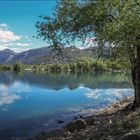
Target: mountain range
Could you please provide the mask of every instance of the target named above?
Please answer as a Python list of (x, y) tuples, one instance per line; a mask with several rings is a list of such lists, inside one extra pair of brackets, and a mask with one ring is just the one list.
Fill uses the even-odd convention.
[(97, 48), (91, 48), (81, 49), (71, 46), (73, 47), (69, 47), (62, 49), (61, 53), (56, 52), (58, 51), (52, 51), (54, 50), (50, 47), (46, 47), (35, 49), (30, 50), (18, 53), (15, 52), (9, 49), (7, 49), (0, 51), (0, 64), (13, 64), (19, 61), (25, 64), (42, 64), (59, 63), (65, 63), (70, 62), (76, 59), (83, 57), (96, 57), (97, 53)]

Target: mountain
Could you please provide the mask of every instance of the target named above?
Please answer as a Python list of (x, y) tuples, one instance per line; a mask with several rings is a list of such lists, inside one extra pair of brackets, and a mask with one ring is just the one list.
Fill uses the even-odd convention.
[(82, 50), (75, 47), (72, 47), (64, 48), (61, 53), (59, 53), (55, 51), (51, 50), (53, 49), (49, 47), (44, 47), (42, 48), (34, 49), (19, 53), (15, 53), (14, 51), (7, 49), (0, 51), (0, 64), (13, 64), (18, 61), (19, 61), (25, 64), (42, 64), (55, 63), (57, 62), (62, 63), (66, 63), (74, 60), (81, 57), (95, 57), (97, 53), (97, 48), (92, 48), (82, 49)]
[(45, 54), (47, 55), (41, 57), (37, 59), (35, 59), (31, 62), (34, 64), (42, 64), (57, 63), (66, 63), (71, 62), (79, 58), (86, 57), (95, 57), (97, 54), (97, 49), (92, 50), (94, 49), (93, 48), (83, 49), (82, 50), (78, 48), (74, 47), (66, 47), (68, 48), (64, 48), (61, 52), (60, 54), (55, 51), (49, 51), (52, 53)]
[(37, 59), (46, 55), (50, 55), (51, 53), (51, 48), (47, 47), (43, 47), (43, 48), (34, 49), (19, 53), (15, 56), (15, 58), (10, 61), (10, 63), (14, 63), (18, 61), (19, 61), (26, 64), (32, 64), (33, 61)]
[(14, 51), (8, 49), (4, 49), (6, 50), (0, 51), (0, 63), (3, 64), (9, 63), (9, 62), (15, 58), (16, 54)]

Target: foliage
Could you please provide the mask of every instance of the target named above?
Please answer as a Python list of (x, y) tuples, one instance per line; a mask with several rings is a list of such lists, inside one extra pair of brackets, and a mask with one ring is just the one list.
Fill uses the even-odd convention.
[(20, 62), (15, 62), (17, 63), (13, 65), (13, 70), (16, 72), (21, 71), (23, 68), (23, 64)]
[(72, 72), (79, 71), (98, 71), (96, 70), (104, 71), (121, 70), (126, 70), (130, 69), (130, 66), (128, 61), (126, 61), (122, 63), (119, 62), (114, 59), (97, 59), (82, 57), (84, 58), (79, 58), (79, 59), (69, 63), (58, 63), (42, 65), (27, 65), (20, 63), (22, 62), (17, 62), (16, 64), (12, 65), (0, 65), (0, 71), (11, 71), (13, 70), (17, 72), (18, 71), (26, 70), (33, 71), (37, 71), (35, 72), (42, 71), (54, 71), (58, 72), (63, 71), (74, 71)]
[[(38, 36), (48, 41), (57, 45), (59, 41), (60, 44), (70, 42), (78, 38), (83, 41), (88, 37), (93, 38), (91, 37), (96, 37), (97, 43), (101, 49), (106, 46), (106, 45), (114, 50), (116, 59), (121, 57), (123, 62), (125, 58), (130, 61), (131, 66), (131, 70), (132, 80), (134, 87), (135, 99), (134, 103), (138, 106), (140, 106), (140, 48), (140, 0), (88, 0), (84, 1), (80, 0), (59, 0), (55, 13), (53, 18), (43, 17), (41, 21), (37, 22), (36, 26), (38, 30)], [(100, 66), (103, 66), (102, 62), (95, 67), (101, 70)], [(78, 63), (78, 66), (81, 70), (81, 63), (82, 62)], [(111, 67), (115, 67), (117, 65), (113, 64)], [(120, 67), (119, 65), (116, 67)]]
[(57, 71), (55, 72), (64, 71), (94, 71), (99, 70), (104, 71), (121, 70), (125, 70), (130, 68), (128, 61), (125, 65), (117, 62), (118, 61), (107, 59), (97, 59), (99, 60), (88, 58), (83, 58), (76, 60), (76, 61), (64, 64), (59, 63), (57, 64), (40, 65), (38, 66), (39, 65), (29, 66), (33, 68), (30, 69), (33, 69), (35, 71), (43, 70), (48, 71)]
[(61, 44), (65, 44), (73, 40), (78, 38), (84, 41), (87, 37), (91, 37), (95, 36), (100, 47), (103, 47), (105, 43), (110, 44), (110, 47), (115, 46), (116, 53), (116, 57), (120, 57), (130, 59), (132, 65), (134, 64), (136, 53), (136, 47), (140, 42), (140, 16), (139, 18), (140, 12), (140, 0), (129, 0), (125, 1), (117, 0), (88, 0), (84, 1), (74, 0), (68, 1), (70, 0), (59, 0), (56, 10), (54, 14), (55, 16), (51, 18), (47, 16), (41, 17), (43, 19), (39, 22), (37, 22), (36, 26), (38, 30), (38, 36), (43, 38), (43, 39), (52, 43), (54, 42), (58, 42)]
[(12, 70), (12, 66), (10, 65), (0, 65), (0, 71), (8, 71)]

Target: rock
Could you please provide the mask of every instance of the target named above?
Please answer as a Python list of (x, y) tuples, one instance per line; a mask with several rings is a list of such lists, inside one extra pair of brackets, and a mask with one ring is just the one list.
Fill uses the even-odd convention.
[(116, 104), (112, 106), (115, 108), (121, 107), (120, 106), (117, 102)]
[(85, 118), (81, 115), (80, 114), (79, 118), (83, 119)]
[(140, 132), (138, 133), (129, 133), (123, 136), (122, 136), (121, 140), (140, 140)]
[(42, 131), (40, 131), (41, 136), (42, 135), (46, 135), (46, 133)]
[(95, 120), (96, 119), (92, 118), (91, 119), (87, 121), (89, 126), (91, 126), (95, 124)]
[(58, 120), (58, 124), (61, 124), (65, 122), (62, 120)]
[(112, 136), (108, 136), (107, 140), (114, 140)]
[(109, 120), (109, 124), (112, 124), (112, 120), (110, 118)]
[(78, 118), (79, 117), (74, 117), (74, 120), (77, 120)]
[(82, 129), (85, 129), (86, 127), (86, 123), (84, 119), (79, 119), (77, 120), (76, 120), (66, 125), (66, 129), (70, 132), (72, 133), (76, 131), (78, 131)]

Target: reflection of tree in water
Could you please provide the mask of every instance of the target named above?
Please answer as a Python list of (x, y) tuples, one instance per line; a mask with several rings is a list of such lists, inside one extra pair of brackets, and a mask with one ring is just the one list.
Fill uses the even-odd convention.
[(0, 72), (0, 84), (2, 84), (9, 85), (15, 81), (15, 77), (16, 75), (14, 73), (10, 72)]
[(89, 72), (84, 73), (80, 72), (72, 72), (48, 73), (37, 73), (27, 72), (21, 73), (17, 75), (15, 73), (7, 72), (6, 73), (2, 72), (1, 74), (0, 72), (0, 83), (3, 83), (3, 79), (5, 83), (9, 84), (17, 80), (22, 81), (20, 82), (28, 83), (33, 85), (42, 86), (42, 87), (51, 89), (58, 90), (67, 87), (72, 90), (75, 89), (80, 86), (88, 87), (93, 89), (96, 88), (125, 88), (132, 87), (130, 75), (128, 75), (121, 73), (113, 73)]

